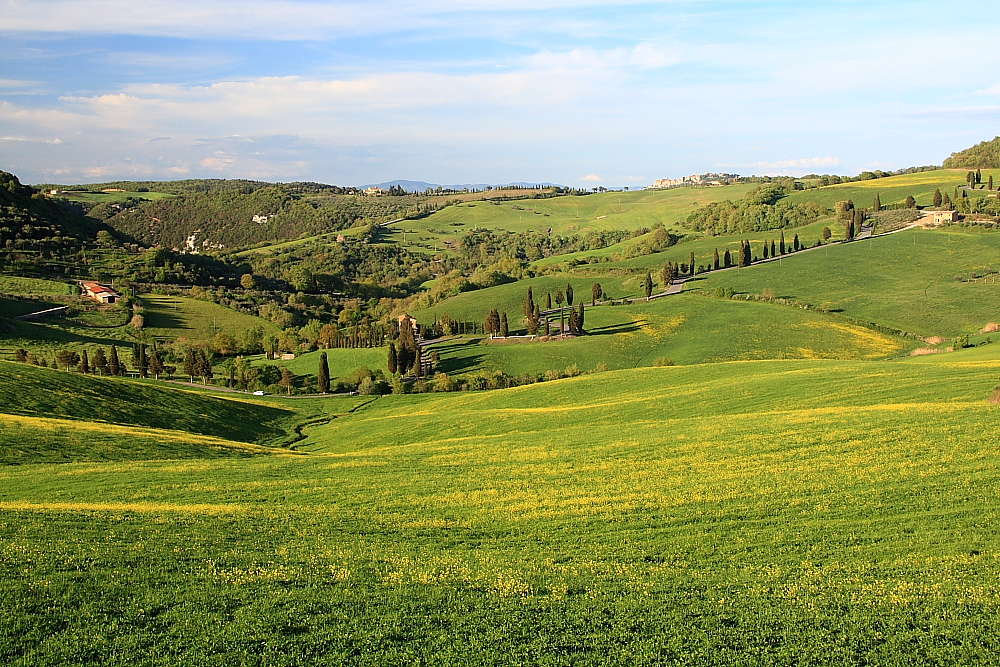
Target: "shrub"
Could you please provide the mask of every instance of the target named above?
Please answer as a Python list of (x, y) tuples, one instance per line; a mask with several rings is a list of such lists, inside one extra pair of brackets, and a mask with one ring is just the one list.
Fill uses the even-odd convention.
[(603, 362), (599, 362), (595, 368), (595, 372), (605, 372), (609, 370), (609, 367), (607, 363)]
[(564, 373), (566, 377), (575, 377), (581, 375), (582, 372), (578, 364), (572, 364), (565, 369)]
[(675, 364), (674, 360), (666, 357), (657, 357), (654, 361), (654, 367), (667, 367), (674, 366)]

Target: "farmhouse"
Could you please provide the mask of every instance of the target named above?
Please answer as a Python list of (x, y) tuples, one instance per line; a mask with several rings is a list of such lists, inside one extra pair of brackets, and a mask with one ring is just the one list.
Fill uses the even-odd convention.
[(381, 188), (375, 186), (371, 186), (364, 190), (364, 194), (368, 196), (379, 196), (385, 193)]
[(83, 295), (94, 300), (104, 304), (111, 304), (116, 303), (120, 296), (119, 294), (109, 287), (100, 284), (94, 281), (80, 281)]
[(953, 222), (957, 221), (957, 212), (952, 210), (950, 211), (937, 211), (933, 212), (933, 222), (937, 224), (945, 222)]

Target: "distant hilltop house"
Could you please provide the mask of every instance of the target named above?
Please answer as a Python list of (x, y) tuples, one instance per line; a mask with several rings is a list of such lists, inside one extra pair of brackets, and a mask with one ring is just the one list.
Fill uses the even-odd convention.
[(673, 188), (677, 187), (697, 185), (720, 186), (739, 178), (739, 174), (715, 173), (706, 173), (706, 174), (686, 176), (678, 179), (659, 179), (655, 181), (651, 187), (655, 189)]
[(108, 286), (100, 284), (94, 281), (80, 281), (83, 295), (96, 301), (103, 304), (112, 304), (117, 302), (120, 296), (117, 292)]
[(410, 319), (411, 325), (414, 331), (418, 331), (418, 324), (416, 319), (405, 313), (397, 317), (399, 325), (402, 325), (405, 319), (408, 318)]
[(259, 224), (265, 224), (268, 220), (270, 216), (264, 215), (253, 215), (252, 222)]
[(934, 224), (939, 224), (945, 222), (954, 222), (958, 220), (957, 211), (951, 210), (946, 211), (933, 211), (933, 220)]
[(386, 192), (380, 188), (375, 186), (371, 186), (364, 190), (363, 193), (368, 196), (380, 196)]

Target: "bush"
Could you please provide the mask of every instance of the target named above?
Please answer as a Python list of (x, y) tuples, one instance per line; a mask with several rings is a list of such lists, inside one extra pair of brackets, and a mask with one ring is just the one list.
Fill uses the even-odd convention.
[(575, 377), (581, 375), (582, 372), (580, 368), (577, 364), (572, 364), (565, 369), (564, 373), (566, 377)]
[(605, 372), (609, 370), (609, 367), (607, 363), (603, 362), (599, 362), (595, 368), (595, 372)]
[(674, 366), (675, 364), (674, 360), (666, 357), (659, 357), (654, 360), (654, 367), (667, 367)]

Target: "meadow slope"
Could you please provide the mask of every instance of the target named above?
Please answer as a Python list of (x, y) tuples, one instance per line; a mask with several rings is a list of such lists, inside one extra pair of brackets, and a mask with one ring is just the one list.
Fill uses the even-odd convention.
[(1000, 633), (1000, 539), (996, 530), (1000, 460), (994, 447), (1000, 412), (986, 400), (996, 383), (1000, 362), (989, 346), (924, 362), (760, 361), (611, 372), (501, 391), (384, 397), (326, 424), (306, 428), (305, 456), (166, 462), (40, 464), (0, 468), (0, 660), (13, 666), (122, 661), (132, 664), (337, 664), (752, 665), (875, 665), (986, 664), (994, 660)]

